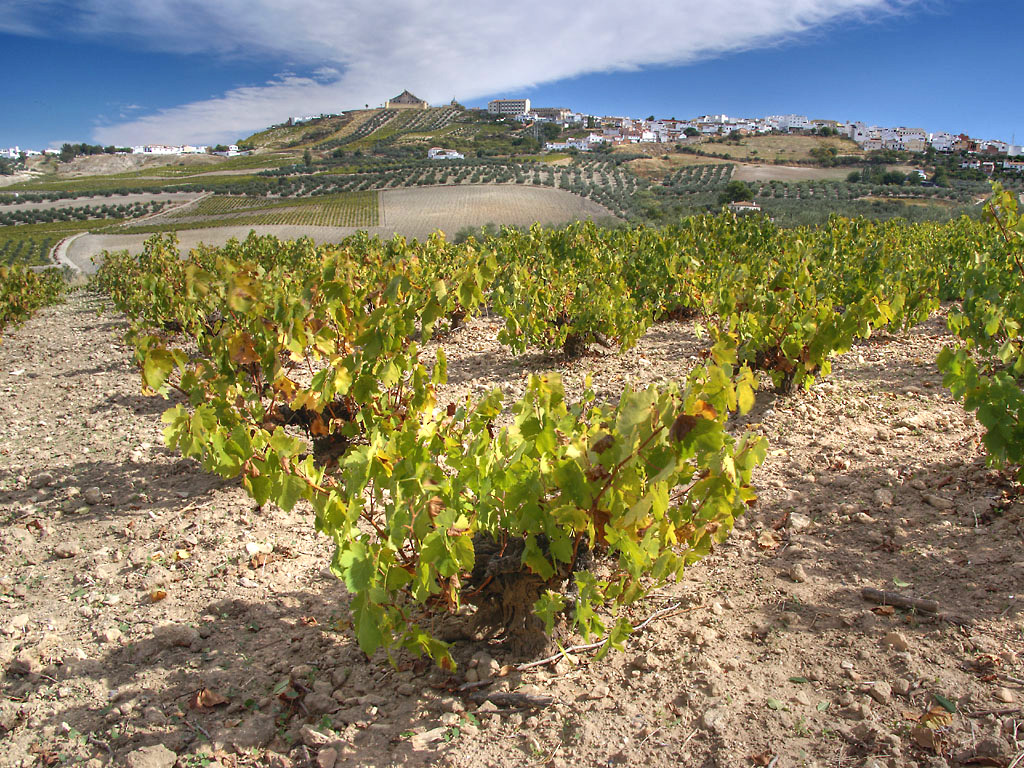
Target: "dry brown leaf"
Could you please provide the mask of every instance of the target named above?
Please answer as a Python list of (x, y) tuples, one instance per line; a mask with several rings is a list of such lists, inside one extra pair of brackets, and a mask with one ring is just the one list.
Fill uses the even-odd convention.
[(252, 556), (249, 562), (250, 566), (254, 569), (258, 569), (283, 558), (276, 554), (260, 553)]
[(299, 620), (302, 625), (314, 627), (318, 626), (319, 622), (315, 617), (311, 616), (302, 616)]
[(751, 755), (749, 759), (754, 766), (769, 766), (774, 756), (770, 750), (766, 750), (763, 752), (755, 755)]
[(185, 560), (189, 559), (191, 555), (188, 550), (182, 549), (177, 549), (174, 554), (174, 561), (178, 561)]
[(933, 730), (921, 725), (916, 725), (911, 731), (911, 736), (915, 743), (922, 748), (927, 750), (931, 750), (937, 753), (939, 750), (940, 740), (937, 734)]
[(212, 689), (204, 688), (195, 692), (189, 699), (189, 708), (201, 711), (209, 711), (216, 707), (229, 703), (230, 700)]
[(168, 593), (162, 589), (157, 588), (150, 591), (149, 596), (152, 603), (155, 603), (166, 598)]
[(881, 605), (871, 610), (877, 615), (890, 616), (895, 613), (895, 607), (890, 605)]
[(998, 655), (987, 653), (981, 653), (976, 655), (972, 663), (979, 670), (987, 670), (999, 667), (1003, 664), (1003, 659)]
[(935, 729), (948, 726), (953, 723), (953, 715), (941, 705), (935, 704), (928, 711), (921, 715), (919, 722), (924, 726), (930, 729)]
[(765, 530), (758, 538), (757, 542), (759, 547), (766, 550), (775, 548), (780, 544), (779, 539), (772, 530)]

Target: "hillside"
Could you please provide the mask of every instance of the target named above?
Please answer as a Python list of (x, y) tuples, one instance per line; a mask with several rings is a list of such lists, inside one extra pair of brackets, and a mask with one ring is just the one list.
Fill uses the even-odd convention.
[[(257, 149), (296, 152), (311, 151), (314, 157), (327, 157), (344, 153), (394, 154), (396, 150), (407, 149), (423, 157), (430, 146), (441, 143), (450, 148), (475, 152), (479, 150), (508, 154), (515, 151), (517, 139), (521, 145), (524, 134), (522, 126), (516, 123), (497, 119), (479, 110), (467, 110), (455, 105), (420, 110), (380, 109), (351, 110), (339, 115), (320, 118), (292, 125), (284, 124), (269, 128), (244, 139), (242, 143)], [(539, 145), (535, 141), (525, 146), (530, 151), (535, 151)]]

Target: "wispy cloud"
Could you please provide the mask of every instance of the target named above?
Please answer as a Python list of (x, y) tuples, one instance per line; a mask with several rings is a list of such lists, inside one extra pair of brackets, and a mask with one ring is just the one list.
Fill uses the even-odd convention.
[[(405, 88), (434, 103), (452, 98), (471, 99), (589, 73), (685, 63), (728, 52), (773, 44), (841, 20), (869, 20), (914, 4), (916, 0), (669, 0), (592, 0), (588, 3), (553, 3), (548, 0), (458, 0), (217, 0), (149, 0), (128, 6), (119, 0), (14, 0), (13, 12), (7, 14), (8, 29), (54, 29), (53, 19), (63, 17), (62, 32), (93, 40), (117, 39), (153, 49), (232, 57), (263, 56), (297, 65), (315, 75), (282, 75), (262, 85), (236, 88), (217, 98), (186, 104), (96, 129), (94, 139), (104, 143), (124, 144), (160, 140), (213, 142), (233, 138), (296, 114), (338, 111), (367, 103), (373, 105)], [(38, 22), (47, 16), (47, 28)]]

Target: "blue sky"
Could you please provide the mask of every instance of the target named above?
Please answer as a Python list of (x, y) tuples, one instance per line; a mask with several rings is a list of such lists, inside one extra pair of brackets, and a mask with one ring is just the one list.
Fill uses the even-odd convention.
[(0, 101), (0, 146), (45, 147), (72, 140), (108, 144), (230, 141), (293, 115), (375, 105), (406, 88), (436, 104), (455, 97), (469, 106), (483, 106), (490, 97), (526, 95), (540, 106), (566, 106), (593, 113), (689, 117), (709, 113), (749, 116), (782, 113), (961, 132), (1024, 143), (1024, 105), (1017, 94), (1024, 53), (1015, 35), (1024, 25), (1024, 4), (1011, 0), (635, 0), (627, 4), (605, 0), (560, 5), (544, 0), (263, 0), (146, 0), (0, 0), (0, 70), (8, 74)]

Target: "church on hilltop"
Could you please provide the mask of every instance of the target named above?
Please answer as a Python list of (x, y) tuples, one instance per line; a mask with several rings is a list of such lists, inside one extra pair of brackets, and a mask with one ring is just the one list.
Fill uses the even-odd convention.
[(390, 109), (425, 109), (429, 108), (429, 104), (413, 95), (408, 90), (404, 90), (401, 94), (388, 100), (385, 104), (385, 108)]

